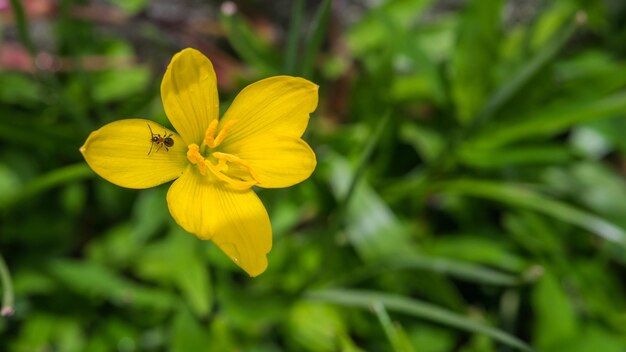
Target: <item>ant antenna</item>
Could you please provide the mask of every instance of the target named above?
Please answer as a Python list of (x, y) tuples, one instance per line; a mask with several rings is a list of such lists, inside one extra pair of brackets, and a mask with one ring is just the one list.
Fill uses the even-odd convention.
[(149, 124), (147, 124), (149, 128), (151, 135), (151, 144), (150, 142), (151, 146), (150, 149), (147, 155), (149, 156), (152, 150), (154, 143), (152, 142), (152, 138), (154, 135), (154, 133), (153, 133)]

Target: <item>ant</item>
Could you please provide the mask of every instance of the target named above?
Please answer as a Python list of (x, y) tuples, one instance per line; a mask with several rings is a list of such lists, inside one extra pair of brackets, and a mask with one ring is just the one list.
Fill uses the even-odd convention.
[(150, 125), (148, 124), (151, 136), (151, 145), (150, 150), (148, 153), (149, 156), (152, 151), (154, 144), (158, 144), (156, 151), (158, 151), (161, 147), (165, 147), (166, 151), (170, 151), (168, 149), (174, 145), (174, 140), (170, 137), (174, 134), (170, 133), (168, 136), (166, 129), (162, 137), (160, 134), (154, 134), (152, 130)]

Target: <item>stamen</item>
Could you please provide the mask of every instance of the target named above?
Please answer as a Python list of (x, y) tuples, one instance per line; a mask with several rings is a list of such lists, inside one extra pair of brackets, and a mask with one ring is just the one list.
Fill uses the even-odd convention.
[(242, 190), (248, 189), (258, 183), (254, 180), (244, 181), (237, 180), (230, 177), (224, 174), (218, 170), (216, 165), (214, 165), (210, 162), (207, 162), (206, 165), (218, 179), (225, 182), (233, 188), (237, 189)]
[(228, 131), (229, 128), (233, 126), (236, 122), (235, 120), (229, 120), (231, 121), (227, 121), (218, 134), (214, 141), (215, 147), (219, 145), (224, 140), (227, 135)]
[(190, 162), (194, 164), (198, 165), (198, 168), (201, 175), (206, 175), (206, 165), (207, 163), (199, 151), (199, 146), (196, 144), (189, 144), (188, 147), (187, 157)]
[[(205, 159), (203, 155), (200, 151), (200, 147), (196, 144), (190, 144), (188, 147), (187, 158), (193, 164), (197, 165), (201, 175), (206, 175), (208, 170), (219, 180), (224, 182), (233, 188), (243, 190), (247, 189), (259, 183), (259, 179), (257, 175), (249, 164), (240, 158), (234, 155), (220, 152), (214, 152), (210, 155), (218, 162), (214, 164), (211, 160)], [(233, 120), (226, 122), (215, 136), (219, 123), (215, 118), (209, 125), (205, 133), (203, 148), (213, 149), (220, 145), (226, 137), (230, 128), (237, 122)], [(242, 167), (232, 169), (232, 165)]]
[(243, 167), (249, 172), (251, 177), (259, 184), (259, 178), (252, 167), (247, 162), (240, 158), (234, 155), (220, 152), (215, 152), (211, 154), (220, 161), (224, 160)]
[(218, 121), (219, 120), (215, 119), (211, 121), (211, 122), (205, 133), (205, 141), (204, 139), (205, 144), (211, 148), (213, 148), (216, 146), (214, 137), (218, 125)]
[(221, 129), (219, 133), (215, 136), (216, 131), (218, 126), (218, 120), (214, 119), (210, 124), (206, 131), (205, 135), (205, 139), (204, 141), (206, 145), (210, 148), (214, 148), (220, 145), (222, 141), (226, 138), (229, 128), (233, 126), (236, 122), (235, 120), (231, 120), (225, 123), (225, 124)]

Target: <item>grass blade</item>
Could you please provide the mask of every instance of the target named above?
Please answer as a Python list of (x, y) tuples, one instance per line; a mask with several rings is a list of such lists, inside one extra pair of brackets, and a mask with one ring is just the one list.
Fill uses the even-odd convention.
[(0, 211), (3, 211), (9, 208), (13, 205), (23, 200), (49, 189), (65, 183), (90, 177), (94, 175), (94, 174), (85, 163), (78, 163), (54, 170), (35, 179), (26, 185), (14, 195), (7, 198), (0, 197)]
[(513, 206), (533, 210), (585, 229), (609, 241), (626, 246), (626, 231), (620, 227), (600, 217), (565, 203), (550, 198), (540, 194), (520, 184), (515, 184), (467, 179), (443, 182), (436, 187), (444, 192), (477, 197), (496, 201)]
[(295, 0), (292, 9), (292, 13), (288, 36), (285, 58), (285, 71), (289, 74), (296, 74), (296, 65), (298, 53), (298, 47), (299, 37), (304, 10), (305, 0)]
[(44, 90), (44, 95), (58, 99), (59, 105), (64, 107), (69, 115), (77, 122), (84, 132), (92, 130), (92, 125), (90, 121), (77, 111), (74, 104), (70, 102), (59, 92), (62, 91), (61, 87), (55, 76), (42, 72), (37, 62), (37, 49), (32, 40), (29, 30), (28, 20), (21, 1), (17, 0), (10, 0), (11, 5), (17, 26), (19, 39), (27, 50), (34, 66), (36, 76), (40, 84)]
[(20, 40), (25, 47), (28, 51), (32, 59), (34, 60), (36, 56), (36, 50), (29, 33), (28, 22), (27, 18), (25, 14), (24, 8), (21, 1), (17, 0), (10, 0), (11, 5), (17, 26), (18, 34)]
[(306, 78), (310, 78), (313, 70), (314, 61), (321, 47), (327, 29), (327, 25), (330, 17), (331, 9), (331, 0), (325, 0), (320, 5), (312, 23), (312, 28), (305, 54), (302, 69), (302, 76)]
[(410, 352), (414, 350), (403, 331), (399, 326), (394, 325), (389, 316), (383, 304), (377, 302), (373, 304), (372, 308), (382, 326), (385, 333), (394, 351), (399, 352)]
[(578, 26), (576, 20), (572, 20), (560, 33), (556, 34), (552, 41), (543, 47), (539, 52), (520, 68), (517, 72), (492, 94), (482, 110), (477, 114), (474, 126), (482, 124), (488, 119), (492, 117), (494, 113), (510, 100), (520, 89), (544, 67), (555, 58), (558, 53), (570, 39)]
[(337, 304), (344, 306), (364, 308), (368, 309), (376, 304), (381, 304), (388, 310), (415, 316), (421, 318), (469, 332), (484, 334), (508, 346), (525, 351), (531, 351), (531, 348), (525, 343), (519, 339), (501, 330), (473, 321), (466, 317), (456, 313), (425, 302), (401, 296), (372, 291), (341, 289), (326, 289), (308, 293), (307, 297), (314, 300)]
[(368, 163), (372, 155), (375, 148), (378, 144), (382, 135), (382, 133), (390, 120), (390, 112), (387, 112), (375, 128), (372, 134), (364, 148), (360, 159), (343, 200), (344, 209), (347, 206), (354, 193), (355, 188), (367, 169)]
[(487, 100), (493, 85), (492, 78), (485, 74), (489, 68), (497, 64), (499, 59), (498, 51), (502, 35), (501, 16), (504, 0), (492, 0), (490, 1), (469, 1), (461, 14), (455, 33), (457, 42), (452, 52), (450, 66), (450, 96), (454, 104), (457, 119), (464, 126), (472, 124), (472, 120), (476, 118), (478, 113)]
[(270, 46), (255, 32), (241, 15), (235, 11), (231, 13), (223, 11), (220, 17), (220, 22), (226, 31), (226, 36), (233, 48), (241, 57), (245, 62), (251, 65), (265, 74), (273, 74), (277, 71), (275, 63), (279, 62), (277, 57)]
[(393, 256), (410, 249), (412, 242), (408, 232), (389, 207), (381, 198), (379, 194), (368, 184), (367, 180), (361, 179), (354, 188), (347, 203), (345, 201), (348, 190), (355, 181), (355, 173), (353, 166), (339, 154), (329, 150), (324, 156), (322, 169), (326, 172), (330, 189), (337, 202), (330, 232), (343, 232), (350, 243), (365, 262), (372, 260)]
[(524, 138), (539, 136), (552, 136), (576, 124), (603, 118), (613, 117), (626, 111), (626, 92), (623, 91), (610, 96), (580, 103), (570, 103), (547, 108), (541, 111), (535, 112), (530, 116), (516, 118), (514, 122), (510, 122), (498, 128), (494, 128), (479, 134), (467, 141), (472, 147), (481, 148), (493, 148), (520, 140)]
[(524, 278), (497, 270), (467, 262), (432, 256), (424, 255), (417, 255), (413, 256), (403, 256), (392, 258), (385, 258), (381, 260), (370, 264), (348, 273), (342, 278), (336, 281), (332, 282), (332, 286), (344, 286), (358, 283), (374, 276), (388, 272), (407, 269), (420, 270), (425, 270), (444, 275), (448, 275), (465, 281), (486, 284), (501, 286), (516, 286), (524, 283)]

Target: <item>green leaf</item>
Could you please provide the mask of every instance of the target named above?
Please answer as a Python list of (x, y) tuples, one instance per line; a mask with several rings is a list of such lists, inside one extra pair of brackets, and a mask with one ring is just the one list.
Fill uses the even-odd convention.
[(411, 145), (422, 158), (429, 162), (433, 161), (440, 155), (444, 148), (445, 142), (442, 136), (434, 131), (420, 125), (415, 124), (405, 123), (400, 126), (399, 131), (400, 135), (399, 136), (402, 141)]
[(308, 292), (307, 297), (315, 301), (319, 301), (337, 304), (345, 306), (369, 309), (375, 304), (381, 304), (388, 310), (414, 316), (452, 327), (462, 330), (477, 333), (484, 334), (510, 347), (527, 351), (532, 350), (523, 341), (501, 330), (474, 321), (464, 316), (418, 300), (396, 295), (371, 291), (342, 289), (326, 289), (316, 291)]
[(140, 244), (134, 236), (133, 228), (130, 223), (123, 223), (101, 232), (100, 236), (89, 243), (86, 250), (89, 260), (114, 268), (125, 268), (135, 258), (140, 249)]
[(328, 351), (339, 350), (340, 341), (341, 337), (346, 335), (346, 328), (342, 316), (338, 311), (337, 308), (330, 305), (301, 301), (292, 306), (290, 310), (287, 322), (287, 326), (289, 333), (290, 341), (293, 345), (293, 350), (322, 351)]
[(64, 352), (85, 350), (85, 345), (86, 339), (85, 332), (79, 321), (70, 317), (56, 315), (40, 312), (32, 312), (28, 317), (20, 331), (19, 335), (12, 345), (12, 350), (19, 351), (34, 351), (52, 350)]
[(533, 338), (534, 344), (539, 350), (544, 351), (550, 350), (575, 337), (578, 331), (578, 324), (572, 303), (561, 287), (560, 283), (554, 275), (548, 272), (543, 277), (534, 289), (532, 295), (532, 300), (534, 309), (534, 313), (536, 317), (533, 326)]
[(0, 211), (5, 210), (13, 206), (19, 202), (27, 199), (52, 188), (60, 185), (90, 177), (94, 175), (87, 165), (83, 163), (78, 163), (71, 165), (58, 168), (40, 176), (26, 184), (16, 191), (9, 192), (9, 195), (0, 195)]
[(406, 326), (407, 331), (412, 344), (418, 352), (438, 352), (453, 351), (457, 343), (457, 337), (454, 331), (444, 326), (431, 324), (427, 322), (416, 322)]
[(564, 58), (554, 63), (554, 74), (559, 80), (559, 90), (563, 90), (567, 95), (567, 99), (579, 99), (601, 97), (612, 93), (626, 86), (626, 66), (608, 53), (599, 50), (589, 49), (569, 58)]
[(137, 284), (121, 276), (104, 266), (91, 262), (86, 262), (74, 260), (57, 260), (50, 263), (47, 268), (51, 274), (69, 288), (77, 293), (91, 298), (108, 300), (112, 303), (120, 305), (127, 305), (151, 308), (157, 310), (169, 310), (175, 300), (169, 292)]
[(576, 336), (573, 337), (563, 344), (558, 347), (558, 349), (553, 349), (554, 352), (560, 351), (577, 352), (599, 351), (606, 352), (623, 352), (626, 345), (626, 341), (623, 335), (609, 331), (605, 327), (598, 324), (589, 324), (579, 331)]
[[(607, 270), (607, 261), (603, 258), (598, 257), (584, 258), (578, 257), (574, 263), (569, 262), (566, 269), (573, 274), (567, 276), (568, 280), (564, 289), (575, 294), (571, 296), (572, 303), (578, 308), (578, 302), (585, 302), (584, 313), (585, 317), (596, 316), (594, 320), (606, 327), (606, 329), (621, 336), (626, 347), (626, 297), (623, 293), (623, 278), (612, 270)], [(623, 257), (623, 252), (616, 255)], [(625, 265), (622, 260), (621, 265)]]
[(138, 244), (142, 244), (156, 234), (160, 228), (167, 224), (170, 217), (166, 201), (167, 187), (158, 187), (151, 189), (142, 191), (137, 197), (132, 213), (134, 239)]
[(2, 209), (4, 205), (9, 203), (13, 200), (18, 198), (19, 191), (22, 186), (22, 180), (16, 172), (16, 170), (12, 169), (10, 166), (0, 162), (0, 209)]
[(32, 78), (22, 74), (7, 72), (2, 72), (0, 75), (0, 102), (19, 105), (28, 106), (43, 102), (40, 87)]
[(517, 212), (507, 213), (503, 221), (503, 225), (515, 241), (522, 247), (536, 255), (545, 255), (556, 258), (563, 255), (564, 245), (558, 230), (554, 228), (553, 224), (550, 218), (531, 211), (524, 210)]
[(42, 295), (50, 295), (57, 287), (57, 282), (41, 271), (35, 270), (22, 269), (15, 274), (15, 280), (14, 285), (15, 293), (18, 297), (23, 296), (23, 297), (37, 294)]
[(96, 102), (103, 103), (109, 103), (128, 98), (145, 90), (150, 82), (151, 72), (147, 66), (139, 66), (137, 67), (127, 68), (123, 69), (107, 70), (96, 74), (94, 79), (97, 83), (93, 88), (93, 98)]
[(572, 2), (566, 1), (554, 2), (548, 10), (541, 13), (534, 26), (531, 39), (530, 40), (530, 45), (533, 50), (536, 50), (547, 44), (550, 39), (558, 30), (571, 21), (575, 11), (577, 10), (577, 6)]
[(212, 344), (207, 337), (207, 330), (203, 328), (190, 312), (184, 306), (180, 306), (172, 324), (172, 333), (170, 345), (170, 351), (181, 352), (204, 350)]
[(382, 46), (388, 45), (390, 40), (395, 39), (394, 35), (387, 23), (395, 24), (400, 31), (405, 31), (410, 27), (411, 23), (417, 19), (425, 8), (430, 4), (432, 0), (388, 0), (377, 8), (369, 12), (347, 32), (347, 36), (348, 44), (354, 53), (359, 55)]
[(161, 282), (173, 284), (180, 290), (197, 316), (204, 317), (209, 313), (213, 298), (211, 288), (210, 275), (198, 245), (199, 240), (178, 228), (163, 240), (150, 244), (143, 251), (136, 259), (135, 270), (139, 276)]
[[(338, 216), (338, 220), (345, 224), (345, 232), (349, 241), (363, 259), (368, 260), (410, 252), (412, 247), (409, 240), (407, 230), (388, 206), (364, 180), (357, 182), (355, 174), (347, 161), (338, 155), (329, 153), (324, 159), (328, 174), (328, 179), (331, 184), (331, 190), (345, 210)], [(346, 203), (348, 193), (352, 199)], [(363, 158), (364, 162), (360, 165), (366, 165), (367, 158)], [(350, 188), (354, 190), (349, 193)]]

